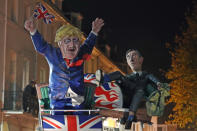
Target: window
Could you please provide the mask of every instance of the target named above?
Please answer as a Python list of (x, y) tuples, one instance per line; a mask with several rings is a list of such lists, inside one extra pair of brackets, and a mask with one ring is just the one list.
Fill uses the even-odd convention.
[(5, 2), (7, 1), (0, 0), (0, 12), (4, 12), (2, 11), (6, 9), (4, 9), (5, 7)]
[(26, 6), (25, 4), (24, 15), (24, 21), (30, 17), (31, 13), (31, 7), (30, 6)]
[(11, 51), (10, 54), (9, 70), (9, 76), (7, 82), (7, 86), (9, 87), (6, 87), (5, 91), (5, 95), (4, 108), (8, 110), (16, 110), (17, 106), (17, 99), (21, 92), (17, 92), (17, 89), (16, 84), (17, 86), (16, 80), (17, 66), (16, 68), (17, 60), (17, 56), (15, 52), (13, 51)]
[(23, 71), (22, 82), (22, 88), (24, 91), (24, 89), (29, 83), (29, 75), (30, 61), (26, 58), (24, 58), (23, 70), (22, 73)]
[(55, 0), (55, 3), (58, 7), (58, 2), (59, 4), (58, 0)]
[(62, 7), (62, 0), (56, 0), (55, 5), (56, 3), (56, 5), (61, 11)]
[(18, 22), (18, 17), (19, 5), (19, 1), (17, 0), (13, 0), (11, 3), (11, 20), (15, 22)]
[(71, 20), (72, 24), (80, 29), (81, 29), (81, 22), (83, 18), (81, 14), (80, 13), (72, 12), (71, 13)]
[(53, 4), (54, 3), (55, 5), (56, 0), (51, 0)]

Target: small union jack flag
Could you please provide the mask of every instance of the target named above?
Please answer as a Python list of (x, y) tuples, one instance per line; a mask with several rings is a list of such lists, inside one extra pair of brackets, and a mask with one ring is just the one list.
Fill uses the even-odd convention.
[(47, 25), (48, 24), (52, 23), (55, 17), (53, 15), (49, 14), (48, 14), (46, 15), (45, 16), (44, 21)]
[(36, 4), (36, 9), (35, 9), (33, 14), (34, 18), (39, 19), (43, 18), (43, 19), (46, 24), (52, 23), (52, 21), (53, 21), (55, 17), (53, 15), (49, 14), (47, 9), (40, 3), (37, 5)]
[(93, 115), (86, 116), (84, 115), (53, 115), (51, 116), (43, 116), (42, 120), (44, 131), (101, 131), (102, 129), (102, 121), (101, 116), (95, 115), (97, 116)]

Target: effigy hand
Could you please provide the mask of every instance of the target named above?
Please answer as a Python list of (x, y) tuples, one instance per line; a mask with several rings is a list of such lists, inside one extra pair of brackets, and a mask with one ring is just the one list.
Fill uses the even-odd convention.
[(158, 82), (157, 83), (157, 88), (159, 91), (162, 87), (162, 83)]
[(100, 33), (99, 32), (103, 26), (104, 24), (104, 20), (100, 18), (96, 18), (92, 23), (92, 31), (96, 33)]
[(35, 22), (33, 18), (30, 18), (26, 20), (24, 26), (26, 30), (30, 32), (30, 33), (35, 31), (36, 29), (36, 27)]

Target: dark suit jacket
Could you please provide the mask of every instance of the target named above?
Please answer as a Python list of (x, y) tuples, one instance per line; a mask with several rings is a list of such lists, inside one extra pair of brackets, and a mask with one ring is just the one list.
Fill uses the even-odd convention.
[(137, 90), (143, 90), (144, 92), (144, 98), (146, 99), (153, 91), (157, 90), (157, 82), (159, 82), (159, 80), (151, 74), (150, 74), (146, 72), (144, 70), (140, 76), (135, 76), (137, 75), (133, 73), (125, 76), (125, 78), (120, 85), (121, 87), (121, 88), (123, 95), (123, 100), (124, 102), (123, 107), (129, 108), (128, 107), (134, 95)]

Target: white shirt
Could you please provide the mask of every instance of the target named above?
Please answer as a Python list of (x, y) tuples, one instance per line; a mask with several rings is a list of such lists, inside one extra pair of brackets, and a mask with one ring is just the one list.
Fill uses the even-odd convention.
[(142, 71), (137, 71), (139, 72), (133, 72), (134, 74), (138, 73), (140, 77), (142, 75)]

